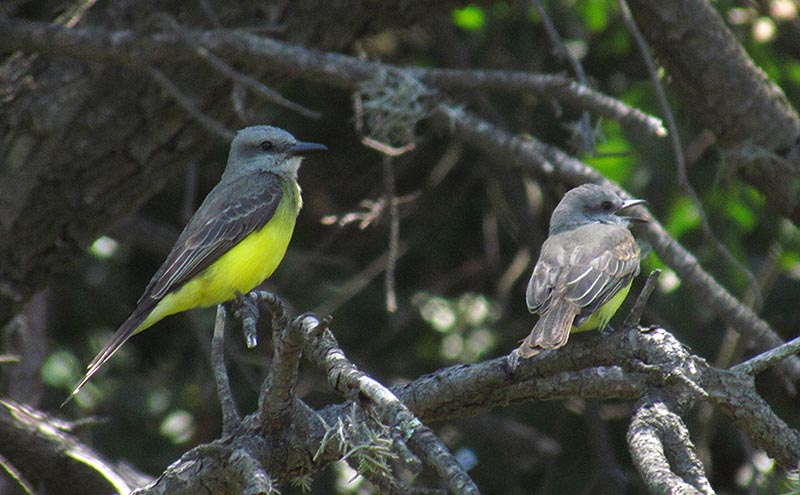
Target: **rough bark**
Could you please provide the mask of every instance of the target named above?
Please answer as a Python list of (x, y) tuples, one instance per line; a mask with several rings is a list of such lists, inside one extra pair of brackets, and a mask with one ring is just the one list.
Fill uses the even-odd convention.
[(728, 173), (735, 172), (763, 193), (771, 206), (796, 223), (800, 223), (800, 140), (800, 119), (783, 92), (749, 57), (710, 2), (706, 0), (631, 0), (629, 4), (639, 27), (659, 60), (667, 69), (672, 87), (685, 99), (685, 107), (694, 119), (713, 132), (725, 153), (724, 162), (729, 169)]

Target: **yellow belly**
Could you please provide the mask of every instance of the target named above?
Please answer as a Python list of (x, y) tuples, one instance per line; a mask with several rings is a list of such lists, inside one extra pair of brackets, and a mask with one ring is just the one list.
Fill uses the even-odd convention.
[(625, 287), (619, 290), (619, 292), (606, 303), (595, 311), (584, 323), (577, 327), (573, 327), (571, 330), (572, 333), (596, 329), (601, 329), (605, 328), (624, 301), (630, 290), (632, 282)]
[(273, 217), (262, 229), (251, 234), (199, 274), (176, 291), (166, 295), (134, 333), (139, 333), (167, 316), (193, 308), (212, 306), (235, 298), (238, 293), (247, 293), (261, 283), (273, 273), (284, 256), (293, 233), (296, 217), (296, 210), (289, 205), (290, 201), (284, 200)]

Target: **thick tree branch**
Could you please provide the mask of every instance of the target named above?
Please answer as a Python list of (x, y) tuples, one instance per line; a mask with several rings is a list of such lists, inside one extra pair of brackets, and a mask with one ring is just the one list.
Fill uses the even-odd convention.
[(700, 494), (709, 495), (714, 493), (709, 483), (702, 465), (696, 455), (686, 426), (680, 416), (671, 410), (668, 405), (658, 398), (658, 394), (647, 394), (638, 405), (631, 421), (628, 433), (628, 439), (634, 463), (644, 478), (645, 483), (653, 494), (687, 494)]
[(44, 54), (75, 57), (80, 59), (118, 63), (131, 66), (193, 60), (197, 58), (197, 46), (215, 53), (224, 53), (228, 64), (234, 63), (255, 70), (269, 63), (272, 70), (330, 85), (352, 89), (362, 82), (372, 79), (379, 71), (387, 69), (405, 71), (424, 82), (446, 89), (466, 90), (475, 89), (491, 89), (515, 94), (532, 93), (562, 100), (566, 103), (618, 121), (627, 127), (645, 133), (665, 136), (666, 132), (660, 120), (628, 105), (563, 76), (533, 74), (525, 72), (406, 68), (364, 61), (357, 58), (333, 53), (324, 53), (239, 31), (229, 30), (200, 31), (183, 29), (181, 35), (172, 33), (142, 34), (132, 31), (108, 31), (102, 28), (64, 29), (51, 24), (12, 20), (0, 20), (0, 48), (38, 51)]
[[(192, 450), (167, 469), (156, 484), (140, 493), (195, 493), (200, 485), (221, 495), (243, 487), (255, 476), (263, 486), (277, 486), (294, 478), (307, 476), (351, 452), (367, 449), (365, 424), (379, 425), (366, 411), (373, 410), (399, 428), (400, 437), (418, 451), (436, 453), (438, 449), (428, 450), (425, 443), (434, 436), (419, 435), (422, 425), (413, 418), (426, 422), (471, 415), (512, 403), (580, 397), (586, 398), (635, 399), (651, 393), (666, 393), (681, 397), (678, 414), (698, 399), (718, 405), (752, 441), (788, 470), (800, 463), (800, 434), (780, 420), (756, 393), (752, 377), (741, 373), (715, 369), (696, 356), (662, 328), (643, 332), (633, 329), (606, 335), (595, 333), (579, 336), (557, 352), (544, 352), (532, 359), (522, 360), (512, 375), (504, 357), (472, 365), (453, 366), (421, 377), (404, 386), (387, 389), (351, 366), (328, 333), (316, 334), (315, 325), (303, 325), (306, 317), (294, 320), (293, 330), (303, 334), (307, 354), (316, 362), (325, 364), (331, 385), (345, 395), (358, 394), (353, 400), (314, 411), (296, 400), (290, 428), (266, 436), (257, 413), (244, 419), (234, 433), (225, 439)], [(683, 447), (663, 443), (675, 440), (646, 422), (648, 444), (655, 449), (660, 441), (666, 456), (679, 455), (691, 461)], [(692, 462), (670, 471), (694, 487), (703, 486)], [(2, 454), (17, 466), (23, 465), (17, 457), (8, 455), (12, 445), (27, 446), (0, 429)], [(236, 468), (237, 475), (225, 471)]]
[(629, 5), (638, 25), (660, 61), (671, 75), (670, 80), (686, 101), (685, 107), (692, 116), (714, 132), (721, 146), (728, 150), (726, 161), (733, 164), (739, 175), (761, 191), (772, 206), (796, 224), (800, 223), (800, 119), (780, 88), (770, 80), (753, 62), (710, 2), (706, 0), (629, 0)]
[(38, 488), (48, 493), (76, 494), (102, 494), (111, 492), (128, 493), (133, 486), (146, 482), (150, 479), (129, 469), (122, 469), (78, 441), (69, 431), (70, 426), (24, 405), (8, 400), (0, 400), (0, 455)]

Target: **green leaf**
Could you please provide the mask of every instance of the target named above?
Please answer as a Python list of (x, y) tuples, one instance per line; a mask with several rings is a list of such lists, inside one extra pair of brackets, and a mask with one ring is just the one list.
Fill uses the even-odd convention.
[(451, 18), (454, 25), (466, 31), (478, 31), (484, 29), (486, 22), (486, 16), (483, 10), (479, 7), (475, 5), (469, 5), (461, 9), (456, 9), (452, 11)]
[(678, 238), (683, 234), (698, 227), (700, 223), (700, 216), (695, 206), (689, 198), (685, 197), (679, 197), (673, 205), (668, 215), (666, 226), (667, 231), (674, 237)]
[(800, 63), (790, 60), (785, 63), (783, 69), (786, 74), (789, 81), (796, 85), (800, 85)]
[(756, 225), (757, 221), (755, 213), (743, 203), (739, 201), (728, 201), (726, 207), (725, 206), (727, 215), (739, 225), (743, 229), (750, 232)]
[(585, 25), (591, 32), (600, 32), (605, 30), (608, 25), (608, 16), (610, 9), (608, 0), (585, 0), (578, 5), (582, 17)]

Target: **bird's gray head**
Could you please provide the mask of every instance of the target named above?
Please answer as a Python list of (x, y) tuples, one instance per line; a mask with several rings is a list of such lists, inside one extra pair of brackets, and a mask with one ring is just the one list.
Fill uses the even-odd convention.
[(566, 193), (553, 212), (550, 224), (550, 235), (570, 230), (591, 223), (613, 223), (627, 226), (631, 218), (616, 216), (617, 213), (632, 206), (644, 203), (644, 200), (624, 200), (613, 191), (595, 184), (585, 184), (572, 189)]
[(276, 127), (262, 125), (248, 127), (238, 131), (232, 142), (226, 168), (222, 176), (231, 178), (259, 170), (269, 171), (295, 178), (302, 158), (305, 154), (317, 151), (323, 151), (328, 148), (323, 145), (298, 141), (289, 133)]

